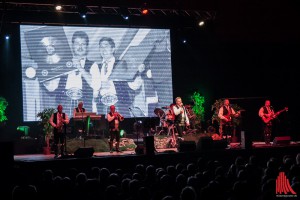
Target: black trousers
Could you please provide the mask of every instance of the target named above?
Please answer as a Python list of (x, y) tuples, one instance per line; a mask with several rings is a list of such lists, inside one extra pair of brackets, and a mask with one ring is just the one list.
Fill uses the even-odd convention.
[(228, 123), (226, 123), (222, 125), (222, 128), (223, 136), (232, 136), (233, 135), (233, 131), (234, 129), (233, 125)]
[(178, 133), (179, 138), (180, 136), (181, 138), (185, 129), (185, 126), (180, 125), (176, 124), (176, 128)]
[(61, 146), (60, 148), (62, 156), (64, 153), (65, 155), (65, 149), (66, 135), (64, 131), (62, 132), (60, 132), (54, 131), (54, 149), (55, 155), (58, 155), (58, 145), (60, 142)]
[(120, 131), (115, 130), (111, 130), (109, 131), (110, 135), (110, 140), (112, 143), (115, 138), (118, 143), (120, 140)]

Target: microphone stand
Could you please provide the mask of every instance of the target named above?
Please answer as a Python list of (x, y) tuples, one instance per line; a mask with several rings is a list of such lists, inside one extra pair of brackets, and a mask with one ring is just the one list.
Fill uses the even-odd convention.
[(81, 112), (82, 120), (81, 118), (82, 122), (82, 132), (84, 143), (84, 148), (85, 146), (85, 127), (84, 116), (83, 112)]
[(130, 113), (132, 114), (135, 120), (136, 127), (136, 131), (137, 139), (136, 137), (137, 141), (137, 145), (138, 144), (139, 132), (139, 127), (138, 122), (134, 113), (133, 113), (131, 108), (129, 108)]

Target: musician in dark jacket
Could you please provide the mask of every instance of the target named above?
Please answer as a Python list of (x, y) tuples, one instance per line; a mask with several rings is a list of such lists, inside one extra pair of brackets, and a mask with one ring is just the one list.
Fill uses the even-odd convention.
[(119, 148), (120, 138), (120, 131), (119, 126), (120, 122), (124, 120), (124, 118), (120, 113), (116, 112), (114, 104), (110, 106), (110, 111), (107, 115), (107, 118), (109, 125), (110, 140), (109, 143), (110, 153), (112, 153), (114, 137), (116, 140), (116, 147), (115, 145), (116, 152), (121, 152)]
[(67, 114), (63, 112), (63, 107), (62, 105), (58, 105), (57, 110), (57, 112), (52, 114), (49, 120), (49, 122), (53, 128), (54, 144), (55, 157), (53, 158), (57, 158), (58, 156), (58, 146), (60, 142), (60, 150), (61, 156), (64, 156), (65, 152), (66, 129), (66, 125), (69, 123), (69, 119)]
[(224, 99), (223, 104), (224, 105), (220, 107), (218, 114), (218, 116), (220, 120), (220, 125), (219, 130), (220, 136), (227, 139), (229, 143), (231, 142), (231, 138), (233, 134), (234, 128), (232, 120), (233, 117), (238, 117), (240, 113), (235, 111), (230, 105), (230, 103), (229, 99)]

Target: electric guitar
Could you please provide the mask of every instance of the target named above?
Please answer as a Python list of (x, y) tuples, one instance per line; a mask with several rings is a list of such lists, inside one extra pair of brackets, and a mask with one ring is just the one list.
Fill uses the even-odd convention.
[(228, 121), (224, 120), (220, 120), (222, 121), (222, 124), (232, 125), (232, 119), (240, 116), (241, 112), (246, 110), (240, 110), (235, 113), (237, 114), (233, 114), (231, 113), (227, 115), (224, 115), (224, 116), (227, 120)]
[(263, 122), (267, 124), (268, 123), (272, 120), (274, 119), (280, 114), (285, 111), (288, 111), (288, 107), (285, 107), (285, 108), (277, 112), (273, 115), (269, 117), (267, 117), (263, 116), (262, 118)]

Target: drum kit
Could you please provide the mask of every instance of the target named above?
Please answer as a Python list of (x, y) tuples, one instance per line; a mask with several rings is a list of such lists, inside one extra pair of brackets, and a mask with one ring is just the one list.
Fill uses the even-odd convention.
[[(159, 117), (160, 121), (160, 126), (158, 127), (161, 127), (160, 131), (156, 132), (155, 136), (163, 134), (172, 135), (172, 133), (176, 131), (175, 129), (176, 129), (174, 125), (175, 115), (174, 115), (172, 107), (175, 105), (173, 104), (169, 105), (171, 106), (160, 107), (162, 108), (156, 108), (154, 109), (154, 113)], [(188, 117), (190, 121), (190, 123), (192, 123), (196, 120), (196, 116), (193, 110), (191, 105), (186, 105), (183, 107), (185, 107), (187, 114)], [(187, 133), (196, 133), (196, 129), (194, 129), (188, 128)], [(167, 129), (167, 132), (164, 130)]]
[(171, 106), (164, 106), (166, 107), (156, 108), (155, 107), (154, 113), (158, 116), (160, 120), (160, 124), (161, 130), (154, 135), (157, 135), (166, 134), (165, 129), (168, 129), (167, 135), (171, 134), (170, 133), (170, 129), (173, 128), (174, 128), (174, 124), (175, 116), (174, 117), (173, 112), (170, 107)]

